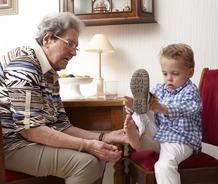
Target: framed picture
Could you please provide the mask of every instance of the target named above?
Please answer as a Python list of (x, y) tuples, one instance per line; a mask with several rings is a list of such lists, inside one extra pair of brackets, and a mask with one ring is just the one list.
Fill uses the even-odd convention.
[(18, 0), (0, 0), (0, 15), (13, 15), (18, 13)]

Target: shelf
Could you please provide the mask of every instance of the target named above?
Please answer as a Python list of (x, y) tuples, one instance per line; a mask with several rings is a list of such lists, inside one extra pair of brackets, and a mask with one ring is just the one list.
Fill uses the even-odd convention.
[(109, 25), (120, 24), (124, 24), (147, 23), (155, 23), (154, 14), (154, 0), (91, 0), (60, 0), (60, 11), (67, 11), (72, 12), (82, 20), (88, 26)]

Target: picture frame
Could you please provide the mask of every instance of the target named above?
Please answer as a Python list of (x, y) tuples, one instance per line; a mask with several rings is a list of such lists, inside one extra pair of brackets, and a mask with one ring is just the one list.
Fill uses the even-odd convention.
[(13, 15), (18, 14), (18, 0), (0, 0), (0, 16), (9, 15)]

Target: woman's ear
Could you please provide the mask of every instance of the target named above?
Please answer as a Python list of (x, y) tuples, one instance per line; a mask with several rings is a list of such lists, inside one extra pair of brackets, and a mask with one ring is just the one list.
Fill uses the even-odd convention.
[(47, 33), (45, 33), (45, 35), (43, 37), (42, 43), (44, 47), (48, 48), (51, 41), (51, 35)]

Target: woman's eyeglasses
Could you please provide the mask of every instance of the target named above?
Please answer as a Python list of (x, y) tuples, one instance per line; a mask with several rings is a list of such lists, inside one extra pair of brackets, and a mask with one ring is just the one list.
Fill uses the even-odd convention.
[(67, 46), (69, 49), (79, 51), (79, 49), (77, 45), (77, 44), (72, 41), (67, 40), (56, 35), (54, 35), (54, 37), (62, 41), (67, 44)]

